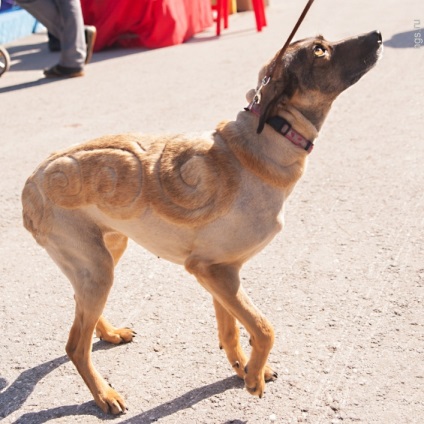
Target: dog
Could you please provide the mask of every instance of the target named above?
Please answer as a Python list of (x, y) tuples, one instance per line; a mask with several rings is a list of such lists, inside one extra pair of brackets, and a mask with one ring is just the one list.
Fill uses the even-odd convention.
[[(51, 155), (35, 171), (27, 180), (22, 195), (24, 226), (46, 250), (73, 285), (76, 309), (66, 348), (67, 353), (90, 390), (96, 403), (103, 411), (118, 414), (126, 410), (124, 399), (102, 377), (93, 366), (91, 356), (93, 331), (103, 340), (116, 344), (131, 341), (135, 334), (131, 329), (113, 327), (102, 314), (113, 280), (114, 268), (122, 255), (130, 238), (159, 257), (184, 266), (212, 296), (216, 315), (220, 347), (224, 349), (230, 364), (252, 395), (263, 397), (265, 382), (277, 379), (277, 374), (266, 362), (274, 341), (274, 331), (268, 320), (254, 305), (242, 287), (239, 276), (242, 265), (266, 246), (283, 227), (283, 205), (304, 172), (308, 156), (333, 102), (339, 94), (356, 82), (375, 65), (381, 54), (383, 42), (379, 31), (369, 33), (332, 43), (320, 36), (293, 42), (283, 55), (277, 55), (260, 70), (258, 87), (246, 93), (251, 106), (238, 113), (236, 120), (220, 123), (214, 132), (200, 136), (176, 134), (171, 136), (129, 135), (105, 136)], [(250, 334), (251, 353), (249, 360), (239, 344), (238, 320)]]

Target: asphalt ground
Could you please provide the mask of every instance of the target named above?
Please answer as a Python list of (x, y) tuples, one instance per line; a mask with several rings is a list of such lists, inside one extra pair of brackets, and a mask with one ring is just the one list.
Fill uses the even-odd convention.
[[(108, 419), (121, 423), (293, 423), (420, 423), (424, 421), (423, 317), (424, 251), (423, 222), (424, 46), (420, 47), (424, 31), (424, 9), (421, 0), (349, 1), (317, 0), (295, 38), (321, 34), (331, 41), (380, 28), (385, 42), (384, 56), (375, 69), (337, 99), (310, 158), (308, 170), (287, 203), (285, 230), (262, 252), (243, 268), (243, 282), (255, 302), (273, 324), (277, 338), (269, 362), (279, 373), (279, 380), (268, 385), (264, 399), (252, 398), (235, 376), (218, 346), (211, 297), (182, 268), (160, 260), (131, 243), (116, 272), (116, 280), (105, 313), (116, 326), (131, 326), (139, 333), (134, 343), (113, 348), (95, 338), (93, 358), (96, 367), (127, 400), (129, 411), (114, 419), (99, 411), (64, 350), (73, 315), (73, 295), (70, 284), (22, 226), (20, 196), (25, 180), (40, 162), (53, 151), (105, 134), (132, 132), (152, 133), (211, 130), (222, 119), (233, 119), (245, 105), (245, 93), (256, 85), (258, 68), (282, 46), (303, 7), (303, 2), (273, 0), (267, 10), (268, 26), (257, 34), (251, 11), (230, 17), (230, 28), (216, 39), (213, 27), (183, 45), (156, 50), (118, 49), (96, 53), (83, 78), (55, 81), (43, 79), (42, 69), (55, 63), (58, 55), (48, 52), (45, 34), (36, 34), (6, 45), (12, 59), (11, 70), (0, 78), (0, 230), (0, 419), (7, 423), (96, 423)], [(242, 332), (243, 344), (248, 348), (248, 336)]]

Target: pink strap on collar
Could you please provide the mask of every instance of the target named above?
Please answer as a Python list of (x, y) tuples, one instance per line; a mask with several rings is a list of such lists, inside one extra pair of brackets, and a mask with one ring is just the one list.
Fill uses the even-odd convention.
[(290, 124), (283, 118), (279, 116), (275, 116), (267, 119), (267, 124), (273, 127), (276, 131), (280, 133), (290, 141), (297, 146), (302, 148), (309, 153), (313, 150), (314, 144), (292, 128)]
[[(283, 118), (279, 116), (275, 116), (270, 118), (265, 122), (269, 125), (276, 131), (281, 134), (290, 141), (297, 146), (300, 147), (309, 153), (313, 151), (314, 144), (292, 128), (290, 124)], [(258, 116), (260, 115), (259, 106), (257, 103), (251, 102), (244, 110), (249, 111)]]

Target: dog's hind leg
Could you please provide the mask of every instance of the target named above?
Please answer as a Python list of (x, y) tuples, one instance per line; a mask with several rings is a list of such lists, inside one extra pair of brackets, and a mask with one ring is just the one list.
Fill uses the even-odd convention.
[(102, 302), (98, 302), (94, 305), (89, 299), (80, 296), (76, 296), (75, 319), (71, 329), (66, 347), (66, 352), (76, 367), (92, 394), (96, 403), (105, 413), (110, 412), (117, 415), (126, 409), (124, 400), (103, 378), (94, 367), (91, 360), (92, 340), (93, 331), (100, 314), (103, 308)]
[[(250, 358), (244, 369), (245, 373), (244, 378), (246, 388), (252, 394), (262, 397), (264, 392), (266, 379), (275, 379), (276, 375), (267, 365), (267, 359), (274, 340), (274, 332), (272, 326), (253, 304), (241, 286), (239, 276), (239, 266), (230, 264), (211, 264), (192, 256), (185, 262), (186, 270), (195, 275), (198, 280), (228, 312), (244, 326), (250, 335), (252, 350)], [(231, 329), (229, 340), (234, 332), (235, 321), (229, 321), (228, 316), (224, 316)], [(218, 309), (222, 319), (222, 310)], [(267, 378), (271, 373), (274, 378)], [(225, 328), (224, 323), (221, 328)]]
[(93, 332), (104, 308), (108, 295), (113, 283), (114, 264), (113, 257), (104, 243), (102, 231), (97, 225), (89, 221), (84, 215), (77, 212), (57, 211), (55, 217), (58, 221), (52, 227), (51, 232), (45, 236), (45, 248), (72, 283), (74, 290), (74, 296), (76, 304), (74, 321), (71, 329), (66, 347), (66, 351), (90, 390), (98, 406), (105, 412), (120, 413), (125, 410), (125, 404), (122, 398), (102, 377), (93, 366), (91, 356)]
[[(116, 328), (102, 315), (99, 319), (96, 325), (96, 336), (105, 341), (116, 344), (131, 342), (136, 334), (131, 328)], [(127, 247), (128, 238), (120, 233), (113, 231), (104, 233), (103, 238), (105, 244), (112, 256), (115, 267)]]
[(114, 327), (102, 314), (97, 323), (95, 328), (96, 336), (102, 340), (114, 344), (127, 343), (132, 341), (136, 334), (132, 329), (126, 327), (124, 328), (120, 328)]

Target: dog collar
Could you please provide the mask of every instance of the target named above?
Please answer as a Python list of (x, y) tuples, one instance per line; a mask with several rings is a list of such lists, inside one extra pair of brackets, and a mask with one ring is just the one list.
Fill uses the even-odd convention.
[(266, 122), (278, 132), (280, 133), (295, 145), (300, 147), (309, 153), (313, 150), (314, 144), (296, 131), (291, 127), (290, 123), (283, 118), (279, 116), (270, 117)]
[[(314, 145), (311, 141), (307, 139), (302, 135), (292, 128), (291, 124), (286, 120), (279, 116), (275, 116), (270, 118), (265, 122), (269, 125), (277, 132), (281, 134), (290, 141), (297, 146), (310, 153), (312, 152)], [(259, 104), (252, 102), (244, 110), (249, 111), (258, 116), (259, 116)]]

